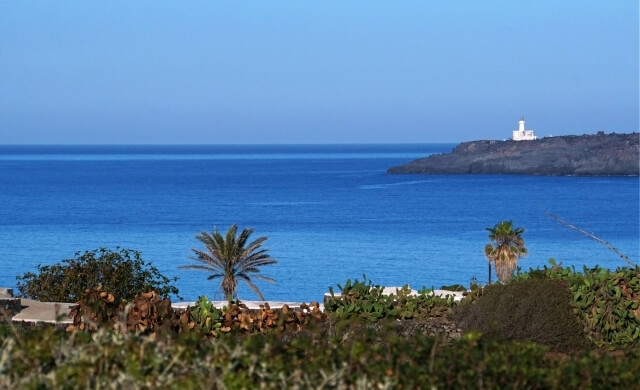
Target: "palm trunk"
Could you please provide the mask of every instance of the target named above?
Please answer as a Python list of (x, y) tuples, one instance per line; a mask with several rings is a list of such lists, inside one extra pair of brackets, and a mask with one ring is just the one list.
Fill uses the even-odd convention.
[(496, 262), (496, 272), (499, 280), (504, 283), (512, 278), (516, 267), (516, 261), (511, 259), (505, 260), (500, 260)]

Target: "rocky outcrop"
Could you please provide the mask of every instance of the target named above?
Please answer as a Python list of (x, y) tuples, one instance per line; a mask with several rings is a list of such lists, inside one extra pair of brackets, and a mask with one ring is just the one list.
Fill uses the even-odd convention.
[(390, 168), (387, 173), (459, 174), (516, 174), (606, 176), (613, 175), (638, 176), (640, 172), (640, 154), (639, 141), (640, 137), (639, 133), (621, 134), (600, 132), (594, 135), (548, 137), (530, 141), (497, 141), (485, 140), (460, 143), (451, 153), (435, 155), (413, 161), (404, 165)]

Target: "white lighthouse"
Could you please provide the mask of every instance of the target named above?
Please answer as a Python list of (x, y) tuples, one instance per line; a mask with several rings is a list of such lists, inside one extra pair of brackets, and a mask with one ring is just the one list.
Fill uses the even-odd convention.
[(519, 123), (518, 130), (514, 130), (512, 133), (512, 140), (516, 141), (533, 140), (537, 140), (537, 137), (535, 135), (533, 130), (525, 130), (525, 122), (524, 117), (521, 117), (520, 121), (517, 123)]

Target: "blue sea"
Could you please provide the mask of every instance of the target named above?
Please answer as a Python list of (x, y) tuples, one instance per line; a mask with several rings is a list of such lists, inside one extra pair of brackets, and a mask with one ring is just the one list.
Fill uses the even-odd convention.
[[(488, 241), (486, 228), (506, 219), (525, 229), (524, 238), (530, 255), (519, 263), (524, 269), (546, 265), (551, 256), (564, 265), (619, 267), (627, 264), (603, 245), (551, 219), (545, 209), (607, 241), (639, 264), (639, 181), (637, 177), (548, 177), (509, 175), (387, 175), (386, 168), (431, 154), (451, 151), (453, 144), (385, 145), (134, 146), (0, 146), (0, 286), (15, 287), (15, 276), (35, 269), (36, 264), (51, 264), (73, 256), (75, 252), (104, 247), (137, 249), (166, 276), (177, 276), (181, 296), (189, 302), (201, 295), (222, 299), (217, 283), (206, 280), (207, 273), (177, 268), (190, 263), (191, 248), (202, 248), (194, 235), (217, 226), (223, 232), (232, 224), (255, 228), (255, 236), (267, 236), (266, 248), (280, 263), (262, 269), (264, 274), (277, 279), (277, 285), (257, 282), (267, 300), (321, 301), (330, 286), (365, 275), (375, 283), (388, 286), (435, 287), (456, 282), (467, 286), (472, 278), (487, 282), (487, 262), (482, 251)], [(240, 299), (256, 299), (251, 291), (241, 286)]]

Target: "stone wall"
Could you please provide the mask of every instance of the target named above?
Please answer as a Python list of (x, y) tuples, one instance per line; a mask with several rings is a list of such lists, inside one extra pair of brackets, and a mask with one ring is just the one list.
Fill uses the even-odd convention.
[(454, 321), (447, 316), (443, 316), (441, 317), (432, 317), (421, 319), (415, 319), (399, 321), (396, 325), (400, 334), (409, 335), (419, 333), (428, 336), (438, 336), (447, 340), (451, 340), (459, 338), (463, 332)]
[(386, 334), (390, 333), (401, 335), (405, 337), (418, 334), (430, 337), (438, 337), (446, 342), (460, 338), (462, 334), (462, 330), (458, 326), (447, 314), (446, 316), (388, 321), (384, 321), (368, 324), (358, 324), (348, 330), (342, 334), (342, 340), (345, 341), (349, 339), (352, 333), (361, 332), (364, 328), (373, 330), (379, 335), (381, 342), (386, 336)]

